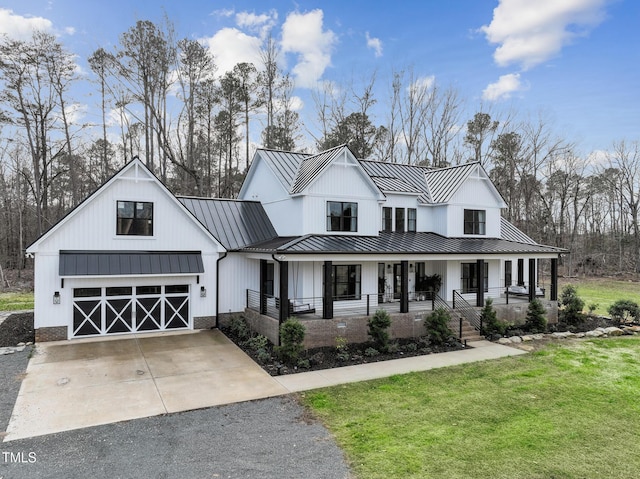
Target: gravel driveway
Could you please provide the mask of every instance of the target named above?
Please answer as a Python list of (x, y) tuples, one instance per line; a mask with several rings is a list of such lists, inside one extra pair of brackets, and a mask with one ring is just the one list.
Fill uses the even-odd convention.
[[(319, 423), (306, 421), (304, 409), (288, 396), (147, 418), (4, 443), (0, 443), (0, 479), (45, 478), (188, 478), (279, 478), (324, 479), (349, 477), (349, 472), (342, 453), (326, 429)], [(30, 348), (22, 352), (0, 357), (0, 431), (5, 431), (20, 385), (20, 376), (26, 369)]]

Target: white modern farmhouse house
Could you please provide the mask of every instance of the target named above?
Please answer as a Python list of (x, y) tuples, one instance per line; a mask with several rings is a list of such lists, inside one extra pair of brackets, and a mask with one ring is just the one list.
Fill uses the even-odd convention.
[[(349, 336), (348, 329), (362, 329), (366, 316), (382, 306), (397, 317), (411, 318), (440, 304), (455, 309), (481, 307), (488, 296), (503, 302), (528, 300), (545, 293), (550, 305), (557, 299), (557, 259), (564, 250), (538, 244), (502, 218), (499, 211), (507, 206), (479, 163), (437, 169), (357, 159), (345, 145), (315, 155), (258, 149), (237, 200), (176, 197), (138, 160), (132, 161), (26, 249), (35, 259), (35, 324), (37, 341), (156, 331), (213, 328), (232, 313), (246, 312), (255, 328), (277, 342), (277, 324), (293, 314), (318, 327), (307, 329), (334, 339), (338, 330), (355, 340), (359, 334)], [(547, 260), (549, 284), (539, 284), (538, 260)]]

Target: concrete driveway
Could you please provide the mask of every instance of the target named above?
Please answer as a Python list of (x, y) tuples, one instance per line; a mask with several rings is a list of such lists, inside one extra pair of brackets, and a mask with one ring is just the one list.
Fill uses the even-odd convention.
[(134, 336), (75, 340), (38, 344), (30, 361), (7, 430), (6, 441), (139, 418), (281, 395), (291, 392), (270, 376), (218, 330), (173, 333), (157, 333)]

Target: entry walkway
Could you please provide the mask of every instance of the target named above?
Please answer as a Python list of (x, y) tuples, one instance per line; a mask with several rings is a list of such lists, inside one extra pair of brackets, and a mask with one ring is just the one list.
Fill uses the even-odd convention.
[(410, 372), (522, 354), (524, 351), (484, 341), (469, 344), (473, 347), (459, 351), (276, 377), (271, 377), (218, 330), (181, 333), (156, 333), (136, 336), (88, 339), (37, 344), (21, 386), (7, 430), (6, 441), (157, 415), (271, 397), (333, 385), (372, 379)]

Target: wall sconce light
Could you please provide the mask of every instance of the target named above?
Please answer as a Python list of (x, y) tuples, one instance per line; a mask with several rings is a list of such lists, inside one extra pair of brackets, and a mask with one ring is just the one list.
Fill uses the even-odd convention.
[(203, 286), (201, 286), (200, 291), (200, 297), (206, 297), (206, 288)]
[(53, 304), (60, 304), (60, 299), (61, 301), (60, 295), (61, 294), (57, 291), (55, 291), (53, 297)]
[(387, 270), (389, 270), (390, 272), (391, 268), (391, 264), (388, 264), (387, 266)]
[(409, 265), (410, 271), (411, 272), (415, 271), (414, 270), (414, 265), (412, 264)]

